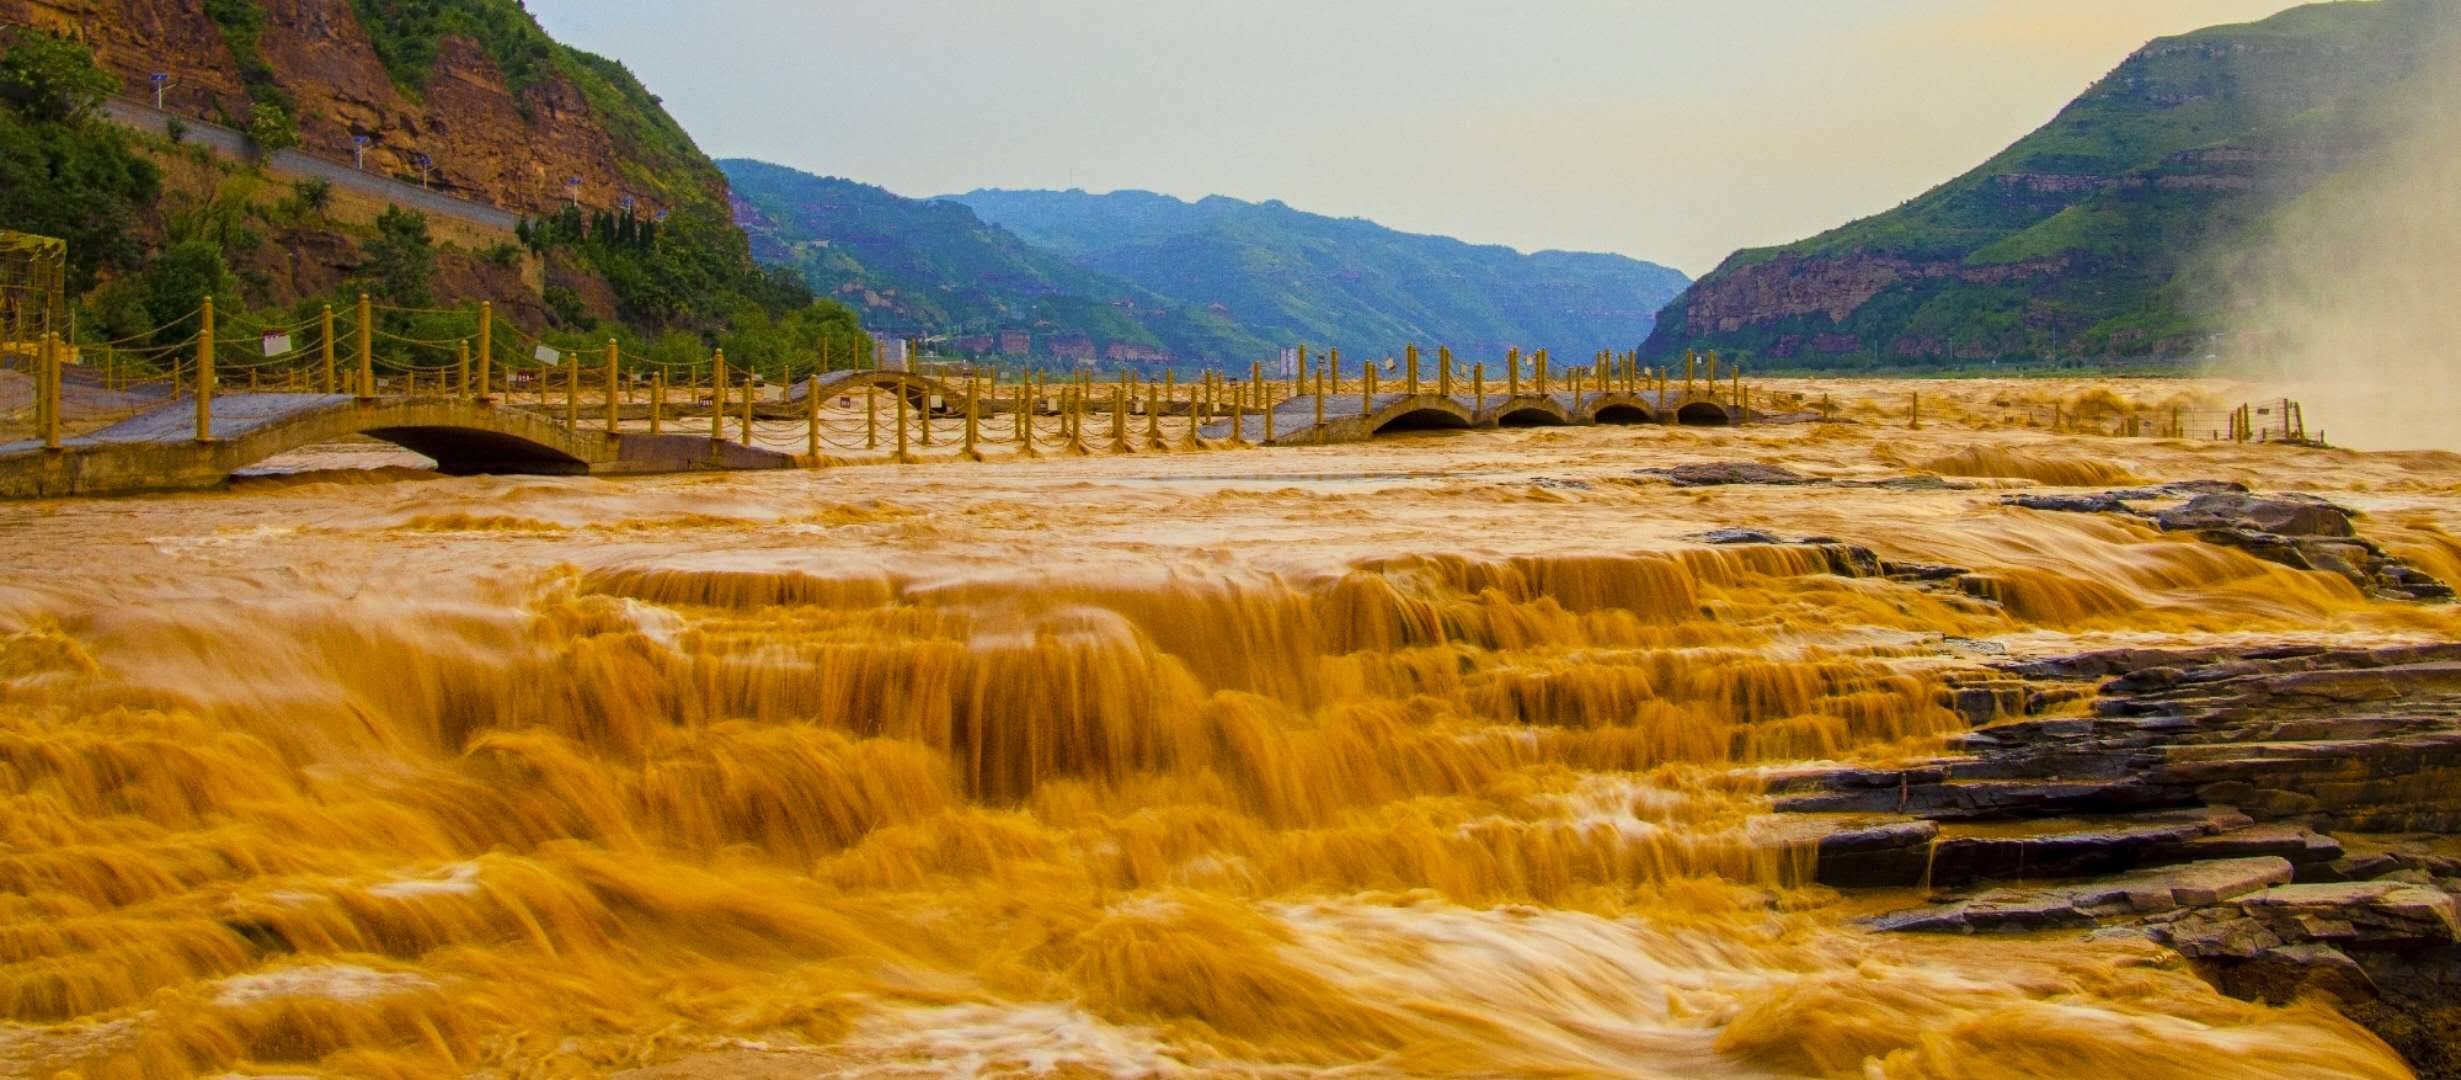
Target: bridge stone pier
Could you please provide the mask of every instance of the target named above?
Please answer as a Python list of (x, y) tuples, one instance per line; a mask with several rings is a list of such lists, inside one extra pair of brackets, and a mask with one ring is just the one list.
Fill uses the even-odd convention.
[(177, 402), (86, 435), (64, 439), (56, 450), (31, 441), (0, 445), (0, 499), (201, 489), (219, 486), (237, 471), (291, 450), (359, 434), (386, 441), (429, 457), (446, 474), (618, 475), (795, 467), (800, 462), (792, 455), (691, 435), (649, 435), (569, 428), (545, 414), (503, 404), (483, 404), (451, 397), (392, 396), (368, 399), (336, 394), (217, 394), (207, 440), (198, 440), (191, 402)]

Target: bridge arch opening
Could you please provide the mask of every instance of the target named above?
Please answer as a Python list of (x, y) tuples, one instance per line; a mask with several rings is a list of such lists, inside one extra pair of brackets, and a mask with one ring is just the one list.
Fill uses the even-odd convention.
[(1708, 402), (1693, 402), (1681, 406), (1677, 411), (1676, 418), (1679, 424), (1689, 426), (1728, 426), (1733, 422), (1725, 406)]
[(1546, 409), (1535, 407), (1521, 407), (1504, 412), (1495, 419), (1498, 427), (1511, 428), (1554, 426), (1565, 426), (1568, 422), (1564, 417)]
[(369, 429), (362, 433), (435, 460), (437, 471), (449, 475), (471, 475), (495, 473), (543, 475), (580, 475), (589, 472), (589, 463), (564, 451), (514, 435), (468, 428), (437, 426), (409, 426)]
[(1656, 419), (1646, 408), (1635, 404), (1625, 403), (1614, 403), (1602, 407), (1595, 413), (1595, 420), (1602, 424), (1645, 424), (1654, 423)]
[(1372, 433), (1468, 429), (1472, 422), (1464, 415), (1438, 408), (1422, 407), (1403, 412), (1377, 424)]

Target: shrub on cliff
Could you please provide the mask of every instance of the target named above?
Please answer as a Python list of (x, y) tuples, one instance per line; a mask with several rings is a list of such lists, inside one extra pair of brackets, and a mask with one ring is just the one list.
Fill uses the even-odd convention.
[(251, 107), (246, 135), (250, 146), (259, 157), (269, 157), (279, 151), (297, 146), (300, 140), (295, 121), (287, 109), (272, 101), (259, 101)]

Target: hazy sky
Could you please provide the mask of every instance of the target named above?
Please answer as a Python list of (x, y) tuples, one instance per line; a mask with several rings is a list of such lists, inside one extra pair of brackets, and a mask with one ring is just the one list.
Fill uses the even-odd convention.
[(1889, 207), (1975, 165), (2040, 122), (2153, 36), (2258, 18), (2294, 5), (2281, 0), (861, 0), (527, 0), (558, 39), (624, 60), (713, 156), (750, 156), (924, 196), (985, 187), (1142, 188), (1192, 198), (1212, 192), (1513, 247), (1616, 251), (1702, 273), (1737, 247), (1786, 242)]

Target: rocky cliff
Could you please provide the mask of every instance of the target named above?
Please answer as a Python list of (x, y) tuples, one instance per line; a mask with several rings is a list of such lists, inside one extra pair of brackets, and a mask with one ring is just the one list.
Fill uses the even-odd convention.
[[(762, 271), (730, 214), (726, 178), (621, 64), (559, 45), (513, 0), (0, 0), (0, 48), (66, 39), (81, 66), (124, 99), (151, 99), (156, 72), (166, 77), (162, 104), (173, 120), (121, 101), (100, 112), (140, 133), (124, 140), (95, 130), (53, 134), (106, 157), (139, 153), (165, 178), (159, 195), (134, 208), (128, 234), (149, 258), (118, 260), (95, 306), (97, 324), (141, 329), (133, 294), (213, 292), (251, 308), (309, 306), (366, 291), (405, 308), (489, 300), (531, 326), (601, 342), (608, 333), (661, 336), (678, 356), (731, 334), (730, 352), (753, 364), (799, 354), (786, 338), (856, 334), (853, 318), (833, 305), (812, 313), (810, 291), (795, 280)], [(181, 246), (194, 280), (158, 281), (153, 257)], [(399, 184), (365, 181), (349, 164), (364, 139), (366, 173), (420, 184), (467, 201), (457, 204)], [(750, 331), (739, 325), (754, 307), (766, 314)], [(41, 225), (0, 214), (0, 228)], [(394, 203), (419, 213), (387, 218)]]
[(2224, 257), (2264, 216), (2380, 152), (2403, 99), (2400, 89), (2455, 21), (2446, 6), (2424, 0), (2315, 4), (2244, 26), (2220, 27), (2155, 42), (2131, 56), (2050, 122), (1977, 169), (1886, 213), (1784, 247), (1738, 252), (1665, 309), (1644, 352), (1656, 359), (1704, 347), (1784, 367), (1940, 366), (1988, 361), (2178, 358), (2208, 352), (2229, 300)]
[(0, 22), (70, 33), (89, 43), (130, 98), (152, 98), (151, 74), (169, 75), (163, 105), (176, 114), (247, 127), (257, 101), (276, 100), (292, 118), (302, 151), (349, 161), (357, 135), (368, 138), (367, 169), (416, 179), (422, 154), (433, 164), (427, 180), (438, 189), (535, 215), (567, 203), (567, 179), (578, 177), (583, 206), (615, 207), (628, 195), (647, 208), (724, 204), (724, 180), (621, 65), (552, 43), (513, 3), (481, 0), (425, 5), (373, 0), (0, 0)]

